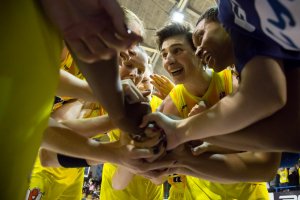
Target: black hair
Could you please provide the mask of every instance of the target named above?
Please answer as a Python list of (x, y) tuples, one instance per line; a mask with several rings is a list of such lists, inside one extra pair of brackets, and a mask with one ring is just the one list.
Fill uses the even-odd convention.
[(156, 40), (159, 50), (161, 50), (162, 45), (164, 41), (170, 37), (180, 35), (184, 35), (186, 39), (189, 43), (192, 49), (195, 50), (196, 50), (193, 44), (192, 37), (192, 27), (190, 24), (186, 23), (181, 23), (171, 22), (156, 32), (156, 36), (157, 38)]
[(196, 24), (196, 26), (203, 20), (205, 20), (209, 22), (213, 21), (214, 22), (219, 22), (218, 15), (218, 8), (216, 7), (212, 7), (208, 9), (199, 17), (199, 18)]

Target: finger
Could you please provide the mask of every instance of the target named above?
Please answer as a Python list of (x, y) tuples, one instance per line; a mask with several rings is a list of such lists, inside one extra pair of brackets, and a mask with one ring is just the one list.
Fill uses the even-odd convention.
[(174, 84), (169, 80), (171, 79), (169, 79), (165, 76), (161, 75), (161, 79), (166, 83), (171, 83)]
[(207, 108), (206, 107), (205, 101), (201, 100), (202, 101), (199, 101), (198, 105), (202, 107), (203, 107)]
[(151, 93), (151, 91), (150, 91), (146, 90), (148, 91), (143, 91), (141, 92), (144, 98), (145, 97), (146, 97), (150, 95)]
[(159, 149), (159, 153), (150, 158), (146, 158), (145, 160), (150, 163), (151, 163), (159, 159), (164, 157), (167, 153), (166, 152), (166, 148), (165, 144), (164, 146), (161, 145)]
[(162, 133), (162, 129), (153, 122), (152, 122), (148, 124), (144, 131), (146, 135), (150, 138), (157, 136), (160, 136)]
[(112, 58), (116, 53), (113, 49), (109, 49), (105, 47), (98, 47), (100, 48), (104, 48), (101, 50), (101, 54), (96, 53), (96, 54), (93, 53), (88, 46), (87, 42), (84, 42), (86, 41), (79, 39), (75, 39), (77, 40), (66, 40), (67, 45), (72, 52), (72, 55), (83, 61), (87, 63), (93, 63), (102, 59), (107, 60)]
[(163, 86), (165, 83), (163, 79), (158, 75), (156, 75), (156, 81), (158, 84)]
[(139, 90), (133, 85), (127, 84), (129, 85), (122, 85), (124, 86), (123, 88), (125, 96), (127, 102), (131, 104), (141, 102), (146, 102), (147, 100)]
[(191, 148), (191, 151), (194, 156), (197, 156), (204, 153), (208, 151), (208, 147), (206, 143), (204, 141), (204, 143), (198, 146)]
[(144, 116), (141, 125), (140, 123), (140, 128), (142, 128), (146, 127), (149, 123), (156, 122), (156, 124), (158, 124), (157, 122), (159, 121), (161, 116), (160, 117), (161, 113), (160, 112), (156, 112), (154, 113), (150, 113)]
[(160, 91), (155, 90), (154, 90), (152, 94), (158, 97), (163, 100), (163, 99), (166, 97), (159, 92)]
[(162, 89), (162, 88), (158, 83), (154, 81), (149, 81), (152, 83), (150, 84), (154, 84), (153, 85), (157, 90), (161, 91)]
[(106, 31), (102, 31), (100, 35), (99, 33), (99, 37), (104, 41), (107, 46), (121, 50), (127, 49), (127, 48), (132, 44), (127, 41), (119, 39), (121, 38), (116, 37), (116, 35), (111, 33), (111, 31), (107, 30)]
[(99, 4), (104, 7), (105, 10), (111, 18), (114, 25), (114, 28), (118, 31), (116, 32), (122, 36), (126, 37), (128, 34), (127, 30), (125, 26), (125, 20), (124, 13), (122, 9), (118, 3), (114, 0), (109, 1), (103, 0), (99, 0)]
[(149, 149), (137, 148), (132, 145), (127, 145), (127, 147), (130, 152), (130, 158), (133, 159), (147, 158), (151, 158), (153, 155), (151, 151)]
[(113, 49), (108, 47), (103, 41), (100, 37), (93, 35), (83, 39), (86, 45), (89, 49), (92, 55), (93, 55), (97, 58), (106, 60), (112, 58), (116, 53), (117, 52)]
[[(142, 148), (152, 148), (150, 147), (154, 148), (156, 146), (161, 144), (162, 140), (166, 140), (166, 138), (164, 134), (161, 129), (155, 132), (153, 132), (149, 134), (148, 132), (148, 134), (145, 132), (148, 137), (147, 141), (141, 142), (132, 141), (132, 144), (137, 147)], [(149, 137), (149, 135), (150, 135), (150, 136), (152, 137)]]
[(146, 166), (145, 167), (145, 171), (149, 171), (156, 170), (164, 168), (168, 168), (172, 166), (173, 166), (173, 165), (175, 161), (174, 159), (170, 159), (166, 157), (162, 157), (164, 158), (160, 160), (158, 160)]

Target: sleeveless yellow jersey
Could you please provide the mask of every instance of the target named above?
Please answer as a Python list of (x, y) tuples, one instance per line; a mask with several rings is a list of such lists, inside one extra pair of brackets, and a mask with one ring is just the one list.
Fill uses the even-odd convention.
[[(102, 179), (100, 193), (100, 199), (103, 200), (142, 200), (140, 199), (147, 200), (163, 200), (163, 185), (158, 186), (154, 184), (149, 180), (137, 175), (133, 176), (133, 178), (126, 188), (122, 190), (114, 190), (112, 186), (112, 178), (114, 174), (117, 169), (116, 165), (108, 163), (105, 163), (103, 169), (102, 175)], [(117, 141), (120, 137), (120, 130), (116, 129), (108, 133), (110, 141)], [(156, 105), (157, 107), (153, 107), (151, 106), (152, 110), (156, 110), (158, 108), (159, 104), (155, 102), (151, 104), (151, 101), (159, 101), (159, 98), (152, 98), (149, 105)]]
[(180, 117), (185, 118), (187, 118), (190, 111), (198, 102), (203, 101), (204, 101), (207, 107), (211, 107), (212, 106), (216, 103), (222, 98), (232, 92), (232, 74), (231, 70), (226, 69), (218, 73), (212, 72), (212, 75), (211, 82), (206, 93), (201, 97), (198, 97), (191, 94), (186, 90), (183, 84), (179, 84), (174, 87), (169, 94), (173, 102), (177, 108), (180, 114)]
[(284, 169), (278, 169), (278, 173), (280, 176), (280, 182), (281, 184), (288, 183), (289, 182), (288, 177), (288, 169), (286, 168), (282, 168)]
[[(84, 168), (80, 168), (46, 167), (42, 167), (38, 156), (35, 163), (32, 173), (28, 193), (28, 200), (30, 199), (30, 194), (33, 192), (40, 192), (44, 200), (50, 200), (58, 198), (64, 200), (70, 199), (71, 200), (81, 200), (84, 172)], [(83, 107), (88, 111), (83, 114), (83, 118), (88, 118), (102, 115), (106, 113), (100, 105), (95, 103), (85, 103)], [(82, 75), (74, 64), (70, 53), (67, 53), (66, 57), (61, 64), (61, 68), (82, 79), (84, 79)], [(61, 101), (57, 102), (53, 107), (53, 110), (57, 110), (64, 104), (74, 98), (65, 97), (61, 97)]]
[(0, 89), (1, 93), (0, 102), (0, 144), (1, 148), (0, 155), (1, 159), (0, 172), (1, 181), (5, 183), (0, 192), (0, 199), (5, 199), (24, 200), (28, 183), (28, 176), (31, 170), (42, 138), (42, 134), (47, 125), (53, 101), (58, 82), (60, 53), (62, 46), (62, 40), (57, 31), (46, 19), (37, 1), (33, 0), (25, 1), (13, 1), (1, 1), (0, 12), (0, 26), (2, 27), (0, 33)]
[(156, 112), (156, 111), (161, 104), (163, 100), (156, 96), (157, 95), (152, 95), (152, 97), (150, 103), (151, 108), (152, 112)]
[[(173, 175), (168, 177), (168, 181), (171, 185), (169, 196), (169, 200), (230, 200), (235, 199), (242, 200), (251, 199), (255, 200), (260, 199), (269, 199), (267, 189), (265, 183), (249, 183), (227, 184), (222, 184), (208, 181), (190, 176), (178, 175)], [(217, 73), (213, 72), (209, 87), (206, 93), (201, 97), (194, 96), (186, 90), (183, 84), (177, 85), (173, 89), (169, 94), (173, 102), (176, 106), (180, 114), (180, 117), (186, 118), (190, 110), (201, 100), (205, 102), (208, 107), (212, 106), (225, 96), (232, 92), (232, 71), (227, 69)]]

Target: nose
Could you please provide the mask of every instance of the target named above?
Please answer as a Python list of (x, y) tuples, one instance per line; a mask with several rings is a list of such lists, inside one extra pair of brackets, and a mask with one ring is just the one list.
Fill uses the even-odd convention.
[(167, 65), (171, 65), (175, 63), (175, 59), (173, 55), (171, 54), (167, 54), (166, 59), (165, 57), (164, 64)]
[(130, 79), (134, 82), (135, 82), (135, 78), (136, 79), (138, 75), (138, 71), (137, 68), (135, 68), (131, 70), (129, 74)]

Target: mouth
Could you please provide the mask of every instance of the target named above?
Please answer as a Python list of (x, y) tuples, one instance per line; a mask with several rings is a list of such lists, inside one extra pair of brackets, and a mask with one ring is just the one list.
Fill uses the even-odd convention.
[(209, 66), (212, 59), (212, 58), (211, 54), (206, 51), (202, 54), (201, 58), (203, 66), (204, 65), (208, 65)]
[(178, 68), (180, 69), (174, 69), (169, 72), (172, 74), (172, 76), (176, 76), (180, 75), (183, 71), (183, 68)]

